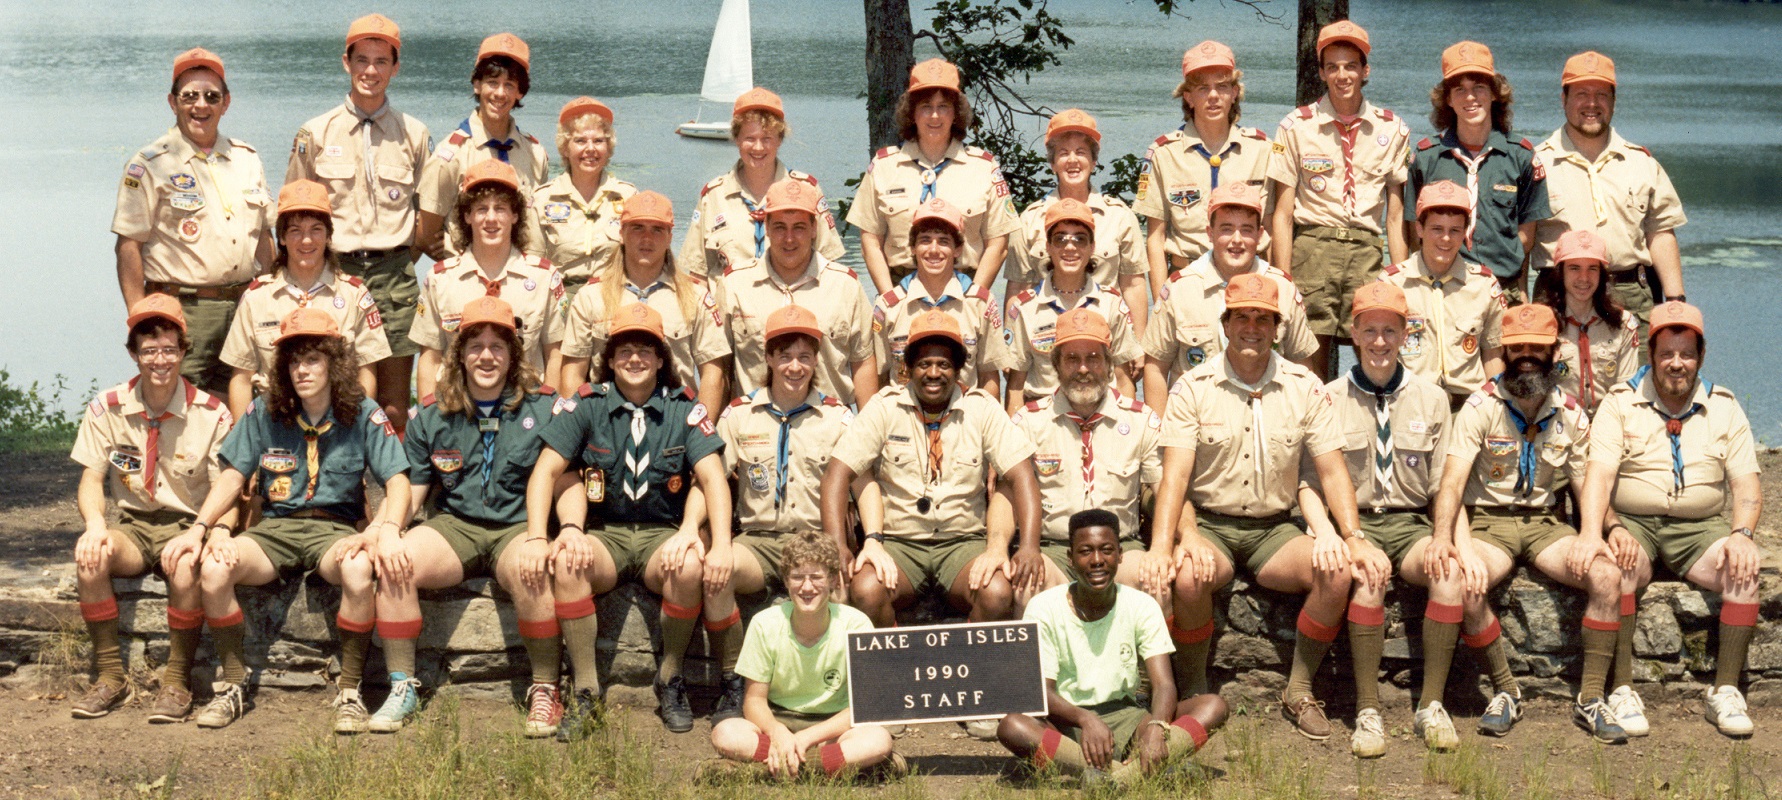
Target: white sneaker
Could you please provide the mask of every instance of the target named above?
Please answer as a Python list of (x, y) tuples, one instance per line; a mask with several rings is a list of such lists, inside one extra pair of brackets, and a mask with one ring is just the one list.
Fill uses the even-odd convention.
[(1382, 717), (1377, 709), (1368, 708), (1360, 711), (1357, 715), (1351, 742), (1352, 754), (1358, 758), (1377, 758), (1383, 756), (1386, 751), (1385, 733)]
[(1456, 749), (1459, 743), (1457, 732), (1451, 718), (1439, 701), (1433, 701), (1415, 713), (1414, 720), (1414, 732), (1421, 736), (1430, 750), (1441, 751), (1450, 751)]
[(1633, 737), (1647, 736), (1650, 730), (1648, 720), (1644, 713), (1643, 700), (1629, 685), (1618, 686), (1609, 696), (1606, 701), (1612, 715), (1628, 736)]
[(1735, 686), (1722, 686), (1708, 690), (1706, 698), (1707, 704), (1706, 717), (1713, 722), (1722, 734), (1733, 737), (1748, 737), (1754, 732), (1754, 726), (1747, 713), (1746, 701)]
[(979, 719), (964, 723), (965, 729), (971, 737), (980, 741), (996, 741), (996, 734), (1000, 721), (996, 719)]

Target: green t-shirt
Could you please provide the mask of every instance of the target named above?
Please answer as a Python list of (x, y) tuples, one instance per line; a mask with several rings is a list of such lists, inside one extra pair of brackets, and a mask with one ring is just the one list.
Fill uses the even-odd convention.
[(768, 700), (776, 707), (803, 714), (832, 715), (850, 706), (846, 665), (847, 632), (869, 630), (873, 627), (868, 617), (854, 607), (830, 603), (830, 627), (814, 646), (805, 647), (795, 639), (791, 622), (793, 603), (785, 602), (757, 613), (750, 622), (735, 670), (736, 674), (748, 679), (768, 684)]
[(1142, 662), (1156, 655), (1173, 653), (1175, 648), (1168, 635), (1162, 611), (1154, 599), (1139, 590), (1119, 585), (1114, 606), (1103, 618), (1094, 622), (1081, 621), (1072, 608), (1069, 594), (1071, 583), (1040, 592), (1028, 604), (1023, 618), (1038, 622), (1042, 677), (1056, 680), (1057, 695), (1079, 708), (1120, 700), (1134, 701), (1142, 675)]

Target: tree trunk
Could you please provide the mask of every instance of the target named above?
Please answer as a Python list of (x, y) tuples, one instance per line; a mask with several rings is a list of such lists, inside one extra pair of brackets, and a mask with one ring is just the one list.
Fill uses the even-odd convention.
[(864, 0), (866, 29), (865, 64), (866, 62), (869, 153), (900, 142), (894, 113), (899, 99), (906, 89), (913, 62), (913, 32), (910, 13), (909, 0)]
[(1316, 42), (1318, 33), (1324, 26), (1336, 21), (1349, 18), (1349, 0), (1299, 0), (1299, 9), (1296, 105), (1305, 105), (1316, 101), (1325, 91), (1320, 77)]

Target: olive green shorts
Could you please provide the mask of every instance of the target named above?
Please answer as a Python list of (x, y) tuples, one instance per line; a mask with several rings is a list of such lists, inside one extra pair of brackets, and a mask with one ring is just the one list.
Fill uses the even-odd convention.
[(1357, 289), (1379, 277), (1383, 266), (1382, 241), (1380, 235), (1360, 229), (1305, 226), (1298, 229), (1293, 241), (1292, 280), (1303, 296), (1309, 326), (1315, 335), (1348, 338), (1353, 295)]
[(112, 529), (117, 531), (136, 547), (148, 568), (157, 574), (164, 576), (160, 564), (161, 553), (168, 541), (187, 531), (195, 521), (195, 518), (182, 512), (165, 510), (142, 512), (121, 511), (119, 521)]
[(1680, 576), (1685, 576), (1713, 544), (1731, 534), (1730, 522), (1722, 515), (1696, 520), (1671, 517), (1618, 514), (1619, 518), (1650, 559), (1657, 558), (1670, 570)]
[(619, 581), (637, 581), (642, 579), (649, 560), (664, 543), (679, 531), (674, 527), (657, 524), (636, 524), (607, 522), (603, 527), (586, 531), (604, 545), (613, 561)]
[(1471, 534), (1474, 539), (1494, 546), (1503, 551), (1513, 559), (1521, 558), (1534, 559), (1547, 548), (1565, 537), (1575, 535), (1577, 531), (1550, 511), (1535, 511), (1524, 509), (1477, 506), (1471, 509)]
[(323, 557), (337, 541), (356, 532), (352, 526), (336, 520), (312, 518), (269, 517), (238, 535), (256, 542), (279, 573), (281, 578), (289, 579), (317, 568)]
[(987, 542), (982, 535), (974, 535), (939, 541), (911, 541), (890, 537), (883, 543), (905, 582), (918, 594), (932, 590), (949, 591), (962, 571), (978, 556), (985, 552)]
[[(1072, 581), (1082, 577), (1075, 573), (1071, 560), (1068, 540), (1043, 539), (1040, 545), (1041, 553)], [(1120, 545), (1124, 555), (1145, 549), (1145, 545), (1136, 539), (1123, 538)]]
[[(1084, 708), (1096, 714), (1110, 731), (1116, 757), (1123, 759), (1129, 751), (1139, 729), (1149, 713), (1149, 709), (1140, 706), (1130, 700), (1116, 700)], [(1066, 725), (1059, 728), (1061, 734), (1074, 741), (1081, 743), (1083, 733), (1081, 728)]]
[(748, 549), (754, 556), (761, 569), (767, 591), (778, 592), (784, 579), (783, 553), (786, 535), (776, 532), (758, 531), (745, 533), (732, 538), (733, 545), (741, 546)]
[(1233, 517), (1197, 509), (1198, 533), (1235, 565), (1241, 564), (1252, 574), (1257, 574), (1284, 545), (1305, 533), (1284, 514), (1263, 518)]
[(199, 387), (226, 399), (233, 368), (221, 361), (221, 353), (237, 307), (237, 302), (232, 300), (181, 295), (179, 300), (186, 322), (190, 348), (181, 366), (182, 375)]
[(770, 704), (774, 719), (787, 727), (790, 732), (797, 733), (827, 720), (834, 715), (830, 714), (811, 714), (789, 710)]
[(481, 575), (493, 575), (497, 561), (509, 543), (525, 532), (527, 525), (525, 521), (509, 525), (488, 525), (441, 512), (428, 519), (424, 524), (439, 533), (460, 560), (465, 578)]
[(1381, 513), (1360, 513), (1360, 526), (1369, 541), (1380, 548), (1389, 558), (1395, 572), (1400, 568), (1405, 557), (1416, 542), (1431, 536), (1433, 532), (1429, 517), (1422, 512), (1389, 511)]
[(412, 268), (411, 249), (397, 248), (380, 260), (370, 260), (340, 255), (339, 262), (342, 273), (360, 278), (376, 303), (393, 357), (413, 356), (419, 352), (419, 345), (410, 340), (409, 333), (416, 315), (420, 294), (420, 286)]

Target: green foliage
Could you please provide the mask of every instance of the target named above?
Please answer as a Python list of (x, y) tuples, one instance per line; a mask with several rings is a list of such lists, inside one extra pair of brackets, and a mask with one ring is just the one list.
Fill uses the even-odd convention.
[[(0, 369), (0, 452), (41, 452), (71, 448), (79, 426), (78, 400), (72, 403), (67, 378), (57, 374), (53, 385), (45, 386), (38, 381), (22, 387), (15, 384), (8, 370)], [(74, 404), (78, 411), (70, 413), (60, 410)], [(89, 396), (97, 390), (96, 386), (88, 391)]]

